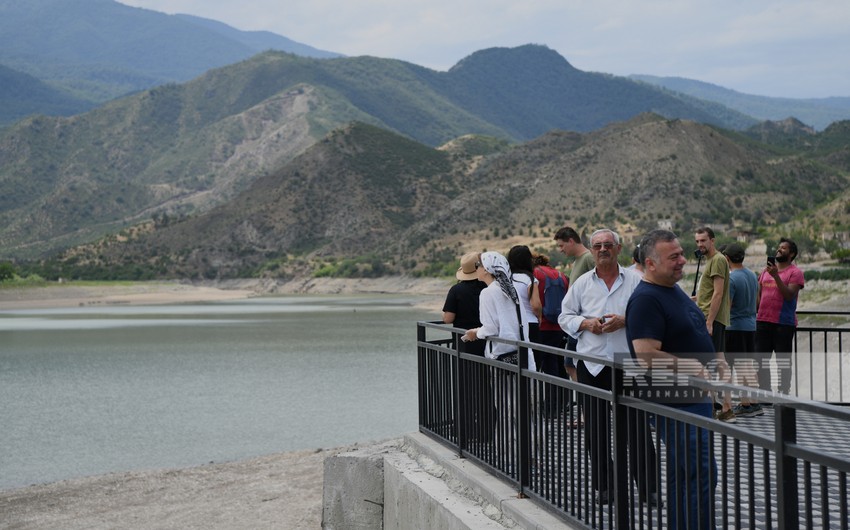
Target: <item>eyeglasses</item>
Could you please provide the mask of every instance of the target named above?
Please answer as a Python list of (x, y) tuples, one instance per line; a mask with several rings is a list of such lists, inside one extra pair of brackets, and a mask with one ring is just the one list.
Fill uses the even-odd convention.
[(591, 248), (594, 250), (600, 250), (603, 248), (608, 249), (612, 249), (615, 245), (614, 243), (610, 242), (602, 242), (604, 243), (599, 243), (593, 244)]

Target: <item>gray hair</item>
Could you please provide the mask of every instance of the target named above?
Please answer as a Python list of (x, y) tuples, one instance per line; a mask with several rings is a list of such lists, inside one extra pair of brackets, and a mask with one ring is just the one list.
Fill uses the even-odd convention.
[(590, 239), (592, 243), (594, 237), (604, 233), (608, 233), (612, 234), (615, 244), (618, 245), (620, 244), (620, 239), (618, 234), (614, 231), (610, 229), (604, 228), (596, 231), (592, 233)]

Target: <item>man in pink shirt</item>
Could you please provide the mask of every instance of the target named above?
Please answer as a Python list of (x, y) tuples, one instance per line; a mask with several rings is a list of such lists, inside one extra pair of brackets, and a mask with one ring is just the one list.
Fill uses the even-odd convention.
[(804, 288), (804, 274), (792, 262), (798, 255), (797, 245), (790, 239), (782, 238), (774, 256), (769, 256), (767, 265), (759, 276), (756, 337), (756, 351), (760, 359), (758, 379), (761, 389), (772, 390), (771, 370), (769, 361), (771, 353), (775, 353), (779, 376), (779, 392), (789, 393), (792, 372), (791, 359), (792, 347), (797, 325), (796, 308), (799, 291)]

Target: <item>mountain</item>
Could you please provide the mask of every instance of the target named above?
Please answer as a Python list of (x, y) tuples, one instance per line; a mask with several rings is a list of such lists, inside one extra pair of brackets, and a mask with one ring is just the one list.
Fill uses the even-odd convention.
[(835, 122), (828, 126), (822, 133), (818, 133), (798, 120), (791, 118), (778, 122), (766, 121), (743, 132), (747, 136), (763, 143), (768, 144), (798, 153), (803, 153), (815, 160), (819, 160), (830, 166), (850, 172), (850, 121)]
[(685, 232), (706, 223), (744, 231), (788, 221), (817, 204), (826, 204), (848, 185), (848, 176), (802, 157), (786, 156), (738, 135), (693, 122), (645, 115), (589, 133), (555, 131), (509, 149), (485, 138), (467, 137), (437, 150), (374, 126), (356, 123), (333, 132), (276, 171), (258, 179), (233, 200), (192, 218), (150, 223), (85, 247), (72, 249), (47, 269), (49, 275), (89, 274), (100, 277), (141, 277), (145, 274), (173, 277), (223, 278), (256, 275), (279, 277), (331, 274), (369, 276), (391, 273), (430, 274), (455, 268), (457, 256), (472, 248), (505, 250), (518, 243), (549, 249), (553, 232), (566, 223), (585, 231), (605, 226), (617, 229), (629, 241), (667, 219), (676, 231)]
[(646, 75), (631, 75), (631, 79), (644, 82), (701, 99), (714, 102), (761, 120), (781, 121), (787, 118), (795, 118), (819, 130), (825, 129), (830, 123), (850, 119), (850, 97), (837, 97), (804, 99), (778, 98), (745, 94), (712, 84), (679, 77), (661, 77)]
[(573, 67), (555, 51), (539, 45), (526, 45), (513, 48), (493, 48), (479, 51), (462, 60), (444, 75), (438, 75), (433, 83), (442, 92), (479, 116), (508, 130), (516, 137), (528, 139), (555, 128), (566, 128), (581, 131), (590, 131), (616, 121), (623, 121), (643, 112), (653, 112), (670, 117), (678, 117), (740, 130), (755, 124), (756, 120), (736, 112), (689, 98), (664, 93), (628, 79), (611, 75), (581, 71)]
[(187, 81), (211, 69), (240, 61), (270, 48), (323, 57), (335, 55), (262, 32), (242, 32), (218, 23), (194, 17), (174, 16), (124, 5), (111, 0), (0, 0), (0, 63), (66, 90), (85, 100), (100, 103), (125, 94), (167, 83)]
[(169, 84), (116, 100), (82, 115), (66, 118), (30, 117), (0, 133), (0, 251), (11, 256), (34, 255), (85, 242), (161, 213), (174, 216), (204, 210), (228, 200), (259, 177), (273, 172), (334, 129), (354, 120), (379, 126), (433, 147), (470, 133), (523, 142), (555, 129), (584, 132), (646, 112), (731, 126), (703, 108), (623, 78), (580, 72), (548, 47), (530, 45), (512, 49), (493, 49), (473, 54), (448, 72), (439, 72), (401, 61), (369, 57), (314, 59), (270, 51), (235, 64), (212, 70), (184, 85)]
[(94, 105), (48, 85), (28, 74), (0, 65), (0, 128), (11, 124), (26, 116), (34, 114), (45, 114), (66, 116), (84, 112), (93, 108)]

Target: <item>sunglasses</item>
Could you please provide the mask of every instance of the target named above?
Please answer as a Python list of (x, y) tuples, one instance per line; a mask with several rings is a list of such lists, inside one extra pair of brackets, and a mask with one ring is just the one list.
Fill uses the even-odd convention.
[(599, 243), (593, 244), (591, 248), (594, 250), (600, 250), (603, 248), (608, 249), (612, 249), (615, 245), (614, 243), (610, 242), (602, 242), (604, 243)]

